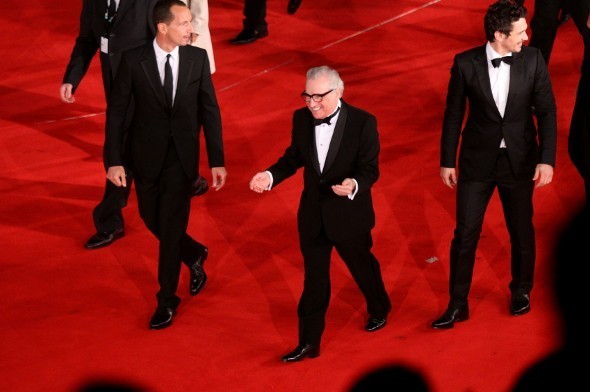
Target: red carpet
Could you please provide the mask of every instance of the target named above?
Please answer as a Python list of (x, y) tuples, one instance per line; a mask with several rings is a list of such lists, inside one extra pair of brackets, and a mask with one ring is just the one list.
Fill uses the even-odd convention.
[[(210, 25), (218, 71), (213, 75), (222, 111), (229, 178), (225, 188), (194, 200), (189, 232), (210, 248), (210, 257), (205, 266), (210, 278), (203, 292), (195, 297), (188, 296), (188, 272), (183, 268), (179, 290), (182, 302), (172, 328), (150, 332), (146, 325), (155, 305), (157, 244), (139, 219), (134, 192), (125, 213), (127, 235), (110, 247), (88, 252), (81, 246), (93, 230), (91, 212), (103, 193), (102, 145), (104, 136), (104, 101), (97, 57), (70, 106), (60, 102), (57, 91), (78, 29), (80, 0), (22, 2), (4, 0), (0, 6), (4, 31), (0, 41), (2, 83), (0, 89), (0, 236), (2, 243), (0, 318), (0, 391), (73, 391), (89, 378), (105, 377), (128, 381), (152, 391), (346, 391), (358, 376), (380, 365), (399, 362), (419, 369), (435, 392), (508, 391), (523, 370), (559, 345), (559, 323), (552, 297), (551, 265), (553, 244), (561, 225), (583, 199), (583, 184), (567, 155), (567, 137), (582, 53), (582, 44), (572, 22), (560, 28), (549, 67), (559, 110), (558, 161), (553, 185), (535, 190), (535, 221), (539, 251), (531, 314), (516, 318), (508, 315), (509, 243), (497, 195), (488, 208), (470, 297), (472, 318), (449, 331), (432, 331), (429, 323), (444, 310), (447, 301), (448, 255), (454, 222), (454, 192), (443, 186), (438, 175), (440, 130), (450, 66), (455, 53), (485, 42), (482, 24), (487, 1), (453, 0), (345, 0), (304, 1), (295, 16), (286, 14), (286, 0), (268, 3), (269, 36), (251, 45), (236, 47), (226, 42), (241, 30), (242, 0), (210, 0)], [(296, 233), (296, 213), (301, 184), (299, 175), (264, 196), (247, 190), (251, 175), (273, 163), (289, 142), (292, 110), (302, 106), (300, 97), (308, 67), (325, 64), (336, 67), (345, 82), (344, 99), (377, 115), (382, 147), (380, 161), (382, 174), (373, 191), (378, 223), (373, 233), (375, 248), (394, 307), (386, 329), (369, 335), (363, 329), (366, 316), (363, 299), (342, 262), (334, 254), (332, 296), (320, 358), (284, 365), (278, 358), (297, 343), (296, 305), (302, 286), (302, 265)], [(205, 164), (201, 171), (210, 178)]]

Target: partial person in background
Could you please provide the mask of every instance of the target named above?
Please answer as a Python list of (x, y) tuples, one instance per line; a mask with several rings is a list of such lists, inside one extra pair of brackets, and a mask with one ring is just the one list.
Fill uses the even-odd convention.
[[(152, 9), (157, 0), (87, 0), (82, 1), (79, 32), (68, 63), (59, 93), (61, 100), (67, 103), (75, 103), (74, 94), (86, 73), (96, 53), (100, 51), (100, 58), (105, 100), (109, 102), (113, 81), (117, 73), (123, 52), (144, 45), (154, 37), (155, 33), (151, 20)], [(93, 219), (96, 231), (85, 243), (86, 249), (94, 249), (106, 246), (125, 235), (125, 230), (122, 209), (127, 203), (133, 178), (132, 171), (127, 171), (128, 186), (124, 188), (117, 187), (107, 180), (103, 199), (93, 210)], [(110, 166), (105, 154), (104, 159), (105, 169)]]
[(583, 40), (584, 47), (584, 51), (576, 99), (571, 121), (568, 139), (568, 152), (571, 160), (581, 176), (584, 182), (585, 193), (586, 197), (586, 204), (590, 209), (590, 0), (574, 0), (570, 7), (572, 13), (572, 17)]
[(251, 43), (257, 40), (268, 36), (268, 24), (266, 20), (266, 0), (245, 0), (243, 12), (244, 17), (243, 22), (243, 29), (237, 36), (230, 40), (230, 44), (238, 45)]
[(304, 285), (297, 311), (299, 322), (299, 341), (295, 349), (282, 357), (282, 362), (291, 362), (319, 356), (321, 339), (325, 326), (325, 318), (331, 296), (330, 275), (330, 259), (334, 247), (344, 261), (365, 299), (368, 317), (365, 328), (366, 332), (373, 332), (385, 327), (391, 305), (381, 274), (379, 262), (371, 251), (373, 245), (371, 231), (375, 224), (375, 216), (372, 200), (371, 189), (379, 176), (378, 159), (380, 148), (376, 119), (372, 114), (348, 104), (342, 100), (344, 85), (337, 71), (327, 66), (308, 69), (304, 93), (300, 93), (307, 106), (297, 110), (293, 114), (291, 144), (277, 162), (264, 171), (254, 175), (250, 182), (250, 189), (259, 193), (270, 190), (303, 168), (303, 186), (298, 213), (298, 228), (304, 271)]
[(302, 0), (289, 0), (288, 2), (287, 9), (287, 13), (291, 15), (295, 14), (302, 2)]
[(392, 365), (382, 366), (370, 371), (359, 378), (348, 391), (351, 392), (427, 392), (432, 391), (424, 376), (418, 370), (406, 365), (394, 364)]
[[(482, 229), (486, 209), (494, 191), (498, 191), (510, 239), (511, 253), (510, 314), (517, 316), (529, 312), (536, 255), (535, 234), (533, 223), (533, 189), (551, 184), (555, 165), (557, 134), (556, 105), (546, 64), (539, 49), (523, 46), (527, 39), (526, 8), (519, 6), (512, 0), (499, 0), (488, 8), (483, 21), (488, 43), (455, 55), (449, 83), (441, 137), (440, 176), (444, 185), (457, 190), (456, 207), (456, 224), (450, 251), (449, 304), (443, 315), (432, 322), (432, 328), (451, 329), (456, 321), (463, 321), (469, 318), (468, 296), (472, 281), (477, 246)], [(467, 102), (469, 103), (467, 120), (462, 130)], [(459, 146), (458, 171), (456, 165)]]
[[(170, 326), (180, 301), (176, 294), (182, 261), (188, 266), (191, 274), (190, 292), (193, 296), (201, 290), (207, 277), (202, 266), (209, 251), (189, 236), (187, 232), (194, 181), (198, 178), (200, 128), (204, 130), (208, 161), (213, 180), (212, 186), (218, 191), (224, 186), (227, 174), (224, 165), (224, 154), (220, 112), (213, 84), (206, 50), (188, 45), (192, 32), (191, 13), (181, 0), (161, 0), (154, 7), (153, 22), (157, 30), (156, 39), (143, 46), (126, 52), (122, 58), (119, 72), (116, 78), (107, 111), (107, 127), (105, 147), (109, 164), (107, 177), (116, 187), (126, 187), (126, 168), (124, 164), (124, 149), (129, 149), (129, 164), (134, 172), (139, 212), (146, 226), (159, 239), (157, 307), (148, 325), (152, 329), (161, 329)], [(131, 101), (136, 103), (129, 128), (125, 126)], [(124, 140), (129, 140), (127, 147)]]
[(213, 74), (215, 73), (216, 69), (213, 51), (212, 41), (209, 26), (209, 17), (208, 0), (182, 0), (189, 8), (193, 16), (192, 22), (191, 22), (194, 32), (193, 38), (191, 40), (191, 45), (194, 46), (199, 47), (206, 50), (208, 55), (211, 72)]
[(573, 217), (568, 220), (564, 228), (559, 235), (552, 265), (553, 289), (562, 323), (562, 343), (559, 348), (524, 371), (513, 387), (512, 392), (547, 391), (567, 391), (588, 390), (587, 363), (584, 359), (587, 354), (587, 349), (589, 342), (589, 335), (587, 329), (587, 316), (584, 310), (588, 303), (587, 276), (580, 272), (582, 263), (587, 262), (587, 243), (590, 236), (590, 211), (587, 206), (578, 211)]
[[(559, 26), (569, 19), (569, 5), (580, 0), (534, 0), (534, 11), (532, 16), (530, 25), (531, 31), (531, 38), (529, 46), (538, 48), (541, 52), (547, 64), (548, 64)], [(522, 6), (525, 0), (516, 0)]]
[[(266, 0), (245, 0), (243, 12), (244, 18), (242, 31), (234, 38), (230, 40), (230, 43), (237, 45), (247, 44), (268, 36), (268, 24), (266, 20), (267, 2)], [(301, 4), (302, 0), (288, 0), (287, 11), (291, 15), (295, 13)]]

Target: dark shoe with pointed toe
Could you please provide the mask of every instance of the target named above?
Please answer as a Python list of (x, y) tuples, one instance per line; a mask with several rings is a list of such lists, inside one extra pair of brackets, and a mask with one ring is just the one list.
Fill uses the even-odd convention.
[(432, 328), (439, 329), (449, 329), (454, 327), (454, 323), (467, 320), (469, 317), (469, 310), (468, 305), (463, 305), (461, 306), (449, 306), (441, 317), (432, 322)]
[(173, 318), (175, 314), (175, 309), (168, 307), (158, 307), (155, 312), (151, 319), (149, 328), (156, 330), (162, 329), (171, 326)]
[(292, 362), (299, 361), (305, 358), (305, 357), (314, 358), (318, 357), (320, 352), (319, 347), (306, 344), (302, 345), (299, 345), (292, 351), (285, 355), (281, 357), (282, 362)]
[(124, 229), (120, 228), (110, 232), (98, 232), (88, 239), (84, 246), (87, 249), (95, 249), (107, 246), (125, 235)]
[(302, 0), (289, 0), (288, 4), (287, 9), (288, 14), (292, 15), (295, 14), (302, 2)]
[(197, 260), (190, 268), (190, 294), (194, 296), (200, 292), (204, 286), (207, 280), (207, 276), (204, 270), (203, 265), (208, 256), (208, 249), (204, 248), (203, 252), (201, 254), (197, 259)]
[(268, 31), (260, 31), (255, 29), (253, 30), (244, 29), (234, 38), (230, 40), (230, 43), (236, 45), (241, 45), (251, 43), (261, 38), (268, 36)]
[(208, 183), (206, 179), (204, 177), (200, 176), (199, 176), (197, 180), (194, 182), (192, 192), (192, 197), (197, 197), (202, 195), (206, 193), (209, 189)]
[(387, 320), (386, 318), (381, 318), (369, 317), (368, 321), (366, 325), (365, 330), (368, 332), (374, 332), (386, 326)]
[(520, 315), (524, 315), (530, 311), (530, 298), (529, 294), (519, 293), (513, 295), (511, 299), (510, 312), (511, 314), (516, 316)]

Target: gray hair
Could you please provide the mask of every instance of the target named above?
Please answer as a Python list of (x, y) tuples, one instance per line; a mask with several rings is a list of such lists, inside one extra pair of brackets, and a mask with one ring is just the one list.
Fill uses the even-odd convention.
[(310, 68), (307, 72), (307, 80), (312, 80), (316, 79), (321, 76), (325, 75), (329, 77), (331, 87), (340, 90), (342, 94), (344, 90), (344, 83), (340, 77), (339, 73), (334, 69), (326, 65)]

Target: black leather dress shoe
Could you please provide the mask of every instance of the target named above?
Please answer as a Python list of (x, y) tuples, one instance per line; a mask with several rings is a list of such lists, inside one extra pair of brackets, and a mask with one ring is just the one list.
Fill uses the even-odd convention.
[(149, 328), (156, 330), (162, 329), (171, 326), (173, 318), (175, 314), (175, 309), (168, 307), (158, 307), (155, 312), (151, 319)]
[(200, 292), (204, 286), (207, 280), (207, 276), (204, 270), (203, 265), (208, 256), (208, 249), (205, 247), (203, 251), (197, 260), (190, 268), (190, 294), (194, 296)]
[(299, 361), (305, 358), (305, 357), (314, 358), (318, 357), (320, 352), (319, 347), (314, 346), (306, 344), (302, 345), (299, 345), (292, 351), (285, 355), (281, 357), (282, 362), (292, 362)]
[(454, 327), (454, 323), (467, 320), (469, 317), (469, 309), (467, 304), (462, 306), (449, 306), (441, 317), (432, 322), (432, 327), (438, 329), (449, 329)]
[(195, 182), (193, 185), (193, 190), (192, 195), (193, 197), (200, 196), (206, 193), (209, 189), (207, 180), (204, 177), (200, 176), (199, 177)]
[(386, 325), (388, 319), (384, 318), (379, 318), (369, 317), (368, 321), (366, 325), (365, 330), (368, 332), (373, 332), (378, 330), (382, 328)]
[(287, 9), (288, 14), (294, 14), (298, 9), (302, 2), (302, 0), (289, 0), (288, 4)]
[(238, 45), (251, 43), (259, 39), (268, 36), (268, 31), (248, 30), (244, 29), (234, 38), (230, 40), (230, 44)]
[(84, 246), (87, 249), (95, 249), (107, 246), (125, 235), (124, 229), (118, 229), (111, 232), (98, 232), (88, 239)]
[(530, 295), (522, 293), (517, 293), (512, 296), (510, 310), (511, 314), (516, 316), (520, 315), (524, 315), (530, 311)]

